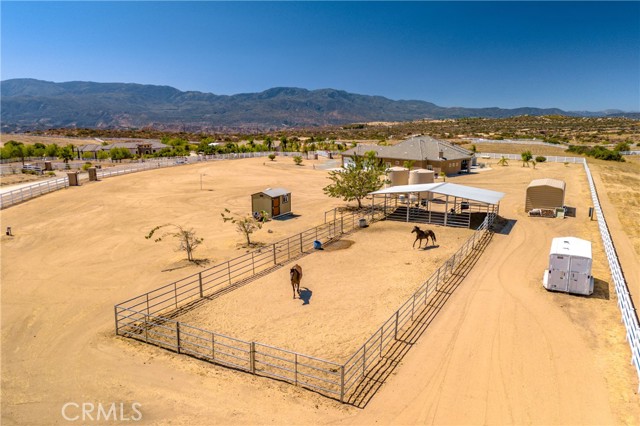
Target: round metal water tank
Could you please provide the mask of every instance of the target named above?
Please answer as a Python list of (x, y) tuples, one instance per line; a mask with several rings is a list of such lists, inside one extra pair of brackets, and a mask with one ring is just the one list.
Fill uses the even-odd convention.
[(409, 177), (409, 169), (402, 167), (392, 167), (388, 169), (388, 178), (390, 182), (387, 187), (402, 185), (407, 185)]

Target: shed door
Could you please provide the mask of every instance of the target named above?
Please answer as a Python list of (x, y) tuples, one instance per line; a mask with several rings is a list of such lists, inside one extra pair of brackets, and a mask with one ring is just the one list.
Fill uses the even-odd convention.
[(274, 198), (272, 198), (272, 217), (277, 216), (280, 214), (280, 198), (278, 197)]

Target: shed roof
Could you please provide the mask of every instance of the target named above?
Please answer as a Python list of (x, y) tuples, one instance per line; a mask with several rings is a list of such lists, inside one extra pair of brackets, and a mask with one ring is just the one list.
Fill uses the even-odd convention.
[(443, 183), (415, 184), (413, 185), (399, 185), (369, 193), (373, 195), (384, 194), (400, 194), (424, 192), (430, 192), (445, 195), (449, 195), (470, 200), (477, 201), (489, 204), (498, 204), (505, 194), (500, 192), (445, 182)]
[(581, 239), (574, 237), (558, 237), (553, 239), (550, 251), (550, 255), (557, 254), (561, 254), (592, 259), (592, 246), (590, 241)]
[(284, 195), (291, 194), (289, 193), (291, 192), (286, 189), (282, 188), (268, 188), (263, 191), (257, 193), (252, 195), (261, 194), (263, 194), (267, 195), (272, 198), (277, 197)]
[(555, 187), (564, 191), (566, 187), (565, 181), (555, 179), (547, 178), (538, 179), (532, 180), (528, 186), (528, 188), (534, 187), (545, 186)]

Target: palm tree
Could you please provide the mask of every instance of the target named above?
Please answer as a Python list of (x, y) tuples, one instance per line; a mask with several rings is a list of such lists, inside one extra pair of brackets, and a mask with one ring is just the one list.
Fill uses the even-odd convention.
[(508, 166), (508, 159), (503, 156), (502, 156), (500, 160), (498, 162), (499, 165), (504, 166)]

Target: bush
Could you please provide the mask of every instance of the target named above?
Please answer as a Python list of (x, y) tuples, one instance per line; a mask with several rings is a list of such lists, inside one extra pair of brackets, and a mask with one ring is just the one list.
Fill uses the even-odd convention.
[(301, 165), (303, 161), (303, 160), (301, 156), (295, 156), (294, 155), (293, 160), (296, 165)]
[(90, 162), (85, 162), (87, 163), (83, 164), (82, 169), (83, 171), (87, 171), (88, 169), (88, 168), (92, 167), (92, 163)]
[(268, 157), (271, 161), (274, 161), (276, 157), (276, 155), (272, 153), (273, 154), (269, 154)]
[(537, 163), (541, 163), (546, 161), (547, 160), (546, 157), (542, 156), (538, 156), (534, 158)]

